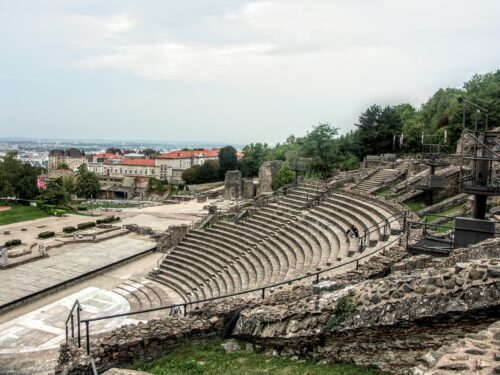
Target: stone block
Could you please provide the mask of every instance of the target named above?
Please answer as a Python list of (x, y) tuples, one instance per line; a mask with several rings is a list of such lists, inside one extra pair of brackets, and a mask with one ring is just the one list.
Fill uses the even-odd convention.
[(259, 188), (258, 190), (259, 194), (267, 194), (273, 192), (273, 185), (277, 175), (284, 161), (278, 160), (273, 161), (268, 161), (263, 163), (259, 169)]
[(226, 199), (239, 199), (242, 194), (242, 176), (240, 171), (234, 170), (236, 171), (227, 171), (225, 176), (224, 189), (223, 197)]
[(313, 292), (317, 294), (318, 294), (322, 292), (339, 290), (339, 289), (343, 288), (344, 285), (334, 281), (323, 281), (314, 285), (313, 286)]

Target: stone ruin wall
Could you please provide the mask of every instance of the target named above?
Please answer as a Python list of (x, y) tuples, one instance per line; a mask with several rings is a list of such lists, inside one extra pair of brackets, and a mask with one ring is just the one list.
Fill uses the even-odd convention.
[[(299, 358), (306, 357), (329, 361), (352, 362), (362, 365), (374, 365), (392, 372), (418, 374), (430, 373), (443, 374), (453, 370), (465, 373), (494, 373), (500, 370), (498, 359), (499, 346), (497, 322), (500, 318), (500, 238), (459, 250), (452, 258), (430, 258), (415, 265), (415, 257), (407, 257), (403, 248), (395, 246), (389, 252), (361, 265), (359, 270), (352, 270), (333, 277), (325, 287), (315, 288), (315, 294), (307, 284), (284, 287), (263, 300), (256, 296), (229, 299), (221, 302), (211, 302), (183, 317), (171, 317), (123, 327), (92, 339), (92, 354), (101, 369), (114, 365), (128, 364), (135, 358), (154, 358), (181, 343), (222, 335), (229, 320), (240, 312), (232, 336), (254, 344), (257, 348), (271, 355)], [(62, 346), (58, 373), (83, 373), (89, 360), (82, 349), (77, 349), (71, 344)], [(384, 276), (395, 262), (399, 261), (388, 276)], [(465, 340), (468, 344), (460, 346), (461, 340)]]
[(273, 192), (273, 184), (277, 175), (283, 164), (283, 161), (279, 160), (269, 161), (265, 162), (260, 166), (259, 171), (259, 184), (258, 193), (259, 195), (264, 194), (269, 194)]

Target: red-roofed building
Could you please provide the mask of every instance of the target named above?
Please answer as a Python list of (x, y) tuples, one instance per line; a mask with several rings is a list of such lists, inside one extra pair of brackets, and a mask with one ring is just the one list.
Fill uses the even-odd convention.
[(156, 164), (159, 169), (160, 177), (161, 180), (166, 180), (171, 183), (172, 182), (177, 183), (182, 182), (182, 175), (183, 171), (195, 165), (203, 165), (206, 160), (218, 160), (219, 149), (214, 149), (210, 150), (204, 149), (198, 149), (196, 150), (183, 150), (173, 151), (159, 155), (156, 159)]

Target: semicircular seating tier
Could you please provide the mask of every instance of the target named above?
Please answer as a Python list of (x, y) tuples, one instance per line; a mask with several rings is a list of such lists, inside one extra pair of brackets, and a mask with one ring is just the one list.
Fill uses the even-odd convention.
[[(402, 226), (400, 220), (387, 220), (397, 213), (394, 208), (373, 199), (368, 200), (356, 194), (340, 193), (325, 194), (325, 184), (306, 180), (277, 201), (257, 209), (256, 213), (237, 223), (220, 221), (207, 229), (190, 231), (183, 240), (166, 255), (155, 278), (179, 295), (179, 301), (190, 302), (244, 291), (291, 279), (330, 267), (381, 247), (395, 239), (400, 233)], [(366, 239), (367, 246), (362, 253), (357, 240), (350, 239), (346, 233), (352, 224), (356, 227), (361, 237), (370, 232)], [(309, 204), (322, 194), (320, 203), (311, 208)]]

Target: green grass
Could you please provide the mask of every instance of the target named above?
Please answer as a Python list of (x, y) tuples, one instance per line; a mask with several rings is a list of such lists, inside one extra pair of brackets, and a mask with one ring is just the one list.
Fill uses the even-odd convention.
[(427, 215), (427, 222), (433, 222), (437, 220), (442, 216), (448, 216), (448, 215), (456, 213), (463, 209), (463, 205), (461, 204), (462, 205), (457, 205), (448, 209), (432, 214)]
[(37, 219), (49, 216), (48, 213), (36, 207), (26, 206), (13, 206), (9, 211), (0, 211), (0, 225), (5, 225), (24, 221)]
[(451, 229), (454, 228), (455, 222), (455, 220), (451, 220), (447, 222), (442, 224), (438, 227), (432, 227), (433, 230), (438, 233), (442, 233), (446, 232)]
[(410, 202), (405, 204), (412, 212), (416, 212), (422, 209), (422, 208), (426, 207), (426, 205), (425, 203), (420, 201), (415, 201), (417, 202)]
[(256, 374), (291, 375), (366, 375), (385, 374), (379, 370), (344, 364), (328, 365), (316, 363), (312, 361), (306, 361), (302, 363), (290, 359), (270, 357), (254, 352), (250, 353), (245, 351), (242, 344), (243, 350), (235, 353), (226, 353), (221, 346), (221, 341), (216, 340), (211, 342), (191, 344), (180, 347), (156, 360), (152, 361), (137, 360), (134, 364), (134, 369), (149, 372), (156, 375), (232, 375)]
[(388, 195), (389, 193), (390, 195), (391, 189), (392, 188), (387, 187), (375, 193), (376, 196), (384, 197)]

